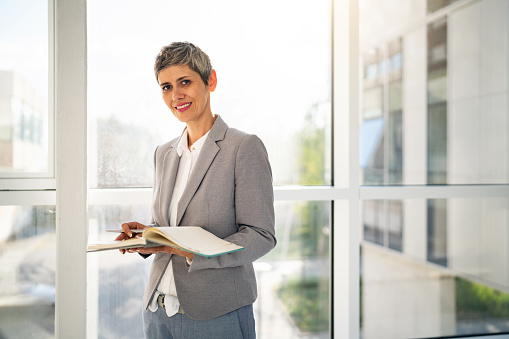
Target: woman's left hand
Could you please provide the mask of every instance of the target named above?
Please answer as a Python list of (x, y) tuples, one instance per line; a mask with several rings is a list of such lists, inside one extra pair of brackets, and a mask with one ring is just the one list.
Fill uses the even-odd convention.
[(148, 254), (152, 254), (161, 252), (175, 254), (189, 259), (189, 261), (192, 261), (194, 257), (194, 254), (190, 252), (184, 251), (177, 248), (166, 246), (156, 246), (158, 247), (139, 248), (135, 248), (127, 251), (129, 251), (135, 253)]

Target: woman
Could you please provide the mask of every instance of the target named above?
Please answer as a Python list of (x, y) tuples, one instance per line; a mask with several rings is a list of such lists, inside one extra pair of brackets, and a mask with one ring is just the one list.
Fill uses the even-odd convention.
[[(256, 281), (252, 263), (272, 249), (276, 245), (271, 170), (266, 149), (258, 137), (228, 127), (221, 117), (211, 112), (210, 94), (217, 87), (217, 77), (206, 54), (196, 46), (187, 42), (176, 42), (162, 48), (156, 59), (154, 70), (166, 104), (178, 120), (187, 125), (182, 135), (155, 149), (155, 172), (152, 211), (152, 226), (200, 226), (218, 236), (246, 248), (244, 250), (211, 258), (195, 256), (191, 253), (165, 246), (128, 250), (146, 256), (156, 253), (144, 297), (144, 329), (146, 338), (255, 338), (255, 329), (252, 305), (257, 295)], [(135, 222), (122, 224), (124, 233), (116, 239), (124, 239), (133, 235), (130, 229), (142, 229), (148, 226)]]

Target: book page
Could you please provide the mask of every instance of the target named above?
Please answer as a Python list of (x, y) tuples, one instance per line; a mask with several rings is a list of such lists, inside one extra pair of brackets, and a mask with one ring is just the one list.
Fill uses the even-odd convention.
[(219, 249), (232, 244), (199, 227), (191, 226), (184, 226), (180, 227), (157, 227), (157, 229), (166, 234), (178, 245), (181, 247), (188, 248), (194, 251), (200, 252), (212, 249)]
[(144, 247), (146, 244), (145, 239), (138, 237), (134, 237), (136, 238), (132, 238), (120, 241), (103, 241), (94, 243), (87, 246), (87, 251), (93, 251), (102, 250), (127, 248), (140, 247)]

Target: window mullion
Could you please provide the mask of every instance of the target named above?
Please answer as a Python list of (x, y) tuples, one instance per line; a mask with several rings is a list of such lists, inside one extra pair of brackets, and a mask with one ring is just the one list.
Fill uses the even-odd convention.
[(86, 109), (86, 56), (86, 0), (55, 0), (55, 66), (56, 122), (55, 129), (56, 139), (56, 176), (57, 250), (55, 332), (57, 338), (86, 338), (86, 255), (87, 233), (87, 161), (86, 134), (87, 130)]
[(359, 221), (359, 172), (358, 168), (359, 160), (359, 114), (358, 110), (359, 102), (359, 76), (358, 72), (359, 64), (358, 0), (333, 1), (333, 66), (334, 148), (334, 184), (338, 187), (347, 187), (345, 200), (334, 200), (333, 251), (333, 319), (333, 338), (359, 338), (359, 257), (360, 233), (358, 225)]

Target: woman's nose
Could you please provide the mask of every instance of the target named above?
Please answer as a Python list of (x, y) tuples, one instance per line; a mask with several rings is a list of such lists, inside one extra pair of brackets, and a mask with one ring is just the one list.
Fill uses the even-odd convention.
[(183, 99), (184, 97), (184, 93), (182, 91), (175, 89), (177, 90), (174, 90), (172, 94), (172, 98), (174, 101), (176, 100)]

